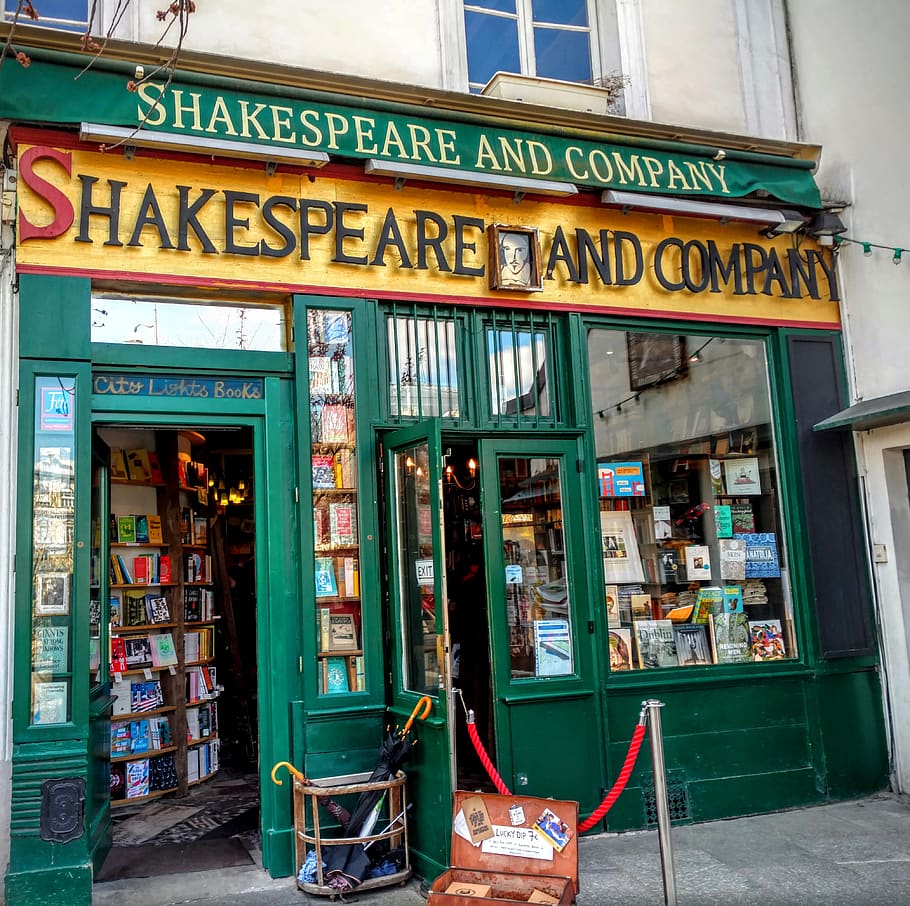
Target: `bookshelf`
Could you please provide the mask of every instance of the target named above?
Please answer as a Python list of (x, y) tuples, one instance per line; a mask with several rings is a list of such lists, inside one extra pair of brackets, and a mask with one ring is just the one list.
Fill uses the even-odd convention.
[(183, 796), (190, 785), (212, 778), (219, 769), (215, 643), (214, 583), (209, 545), (208, 477), (198, 436), (175, 431), (136, 428), (111, 431), (110, 584), (112, 694), (116, 697), (111, 720), (111, 807), (140, 804), (170, 793)]
[(366, 691), (361, 592), (357, 461), (352, 330), (351, 314), (346, 311), (309, 311), (307, 321), (311, 442), (316, 630), (317, 685), (320, 695), (333, 695)]

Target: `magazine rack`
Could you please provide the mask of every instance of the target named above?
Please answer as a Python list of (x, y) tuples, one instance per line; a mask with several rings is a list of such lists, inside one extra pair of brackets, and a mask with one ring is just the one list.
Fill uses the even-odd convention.
[[(387, 841), (390, 848), (401, 847), (404, 854), (404, 866), (396, 873), (363, 880), (354, 890), (358, 892), (397, 884), (402, 886), (412, 874), (409, 860), (407, 822), (406, 775), (400, 771), (387, 781), (369, 782), (370, 773), (337, 776), (307, 782), (299, 772), (292, 772), (295, 830), (295, 858), (298, 877), (297, 886), (307, 893), (329, 896), (333, 900), (346, 892), (326, 885), (322, 864), (325, 860), (326, 850), (341, 845), (371, 846), (380, 841)], [(318, 800), (324, 796), (335, 800), (346, 796), (351, 808), (359, 794), (371, 791), (386, 792), (386, 801), (376, 825), (380, 832), (360, 837), (329, 837), (321, 821)], [(299, 872), (310, 849), (316, 852), (316, 883), (299, 881)]]

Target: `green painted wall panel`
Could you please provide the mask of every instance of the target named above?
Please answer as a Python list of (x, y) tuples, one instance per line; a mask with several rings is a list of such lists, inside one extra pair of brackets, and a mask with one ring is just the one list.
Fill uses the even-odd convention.
[(748, 776), (733, 777), (690, 783), (687, 788), (692, 819), (696, 821), (716, 820), (736, 815), (745, 815), (777, 811), (813, 804), (820, 804), (824, 799), (822, 792), (816, 788), (813, 771), (804, 769), (800, 770), (770, 772)]
[(346, 750), (353, 747), (362, 748), (370, 748), (376, 753), (383, 738), (388, 720), (383, 710), (368, 712), (340, 712), (336, 714), (308, 714), (301, 715), (306, 722), (304, 730), (304, 742), (308, 756), (317, 752), (334, 752)]
[(877, 671), (869, 670), (842, 675), (829, 675), (816, 679), (821, 734), (824, 748), (824, 759), (829, 795), (833, 798), (845, 798), (863, 795), (875, 790), (887, 789), (889, 785), (889, 761), (886, 742), (880, 678)]
[(89, 279), (22, 274), (20, 278), (20, 357), (25, 358), (56, 358), (74, 360), (89, 360), (91, 356), (91, 324), (90, 313), (91, 283)]
[(92, 872), (90, 863), (79, 867), (71, 868), (54, 867), (43, 871), (9, 873), (6, 880), (6, 906), (91, 906), (92, 898)]

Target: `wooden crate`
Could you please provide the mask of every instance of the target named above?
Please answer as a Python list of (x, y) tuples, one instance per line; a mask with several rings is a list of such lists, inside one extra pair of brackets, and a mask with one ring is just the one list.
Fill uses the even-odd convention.
[[(578, 804), (574, 802), (529, 797), (455, 791), (451, 853), (452, 866), (433, 882), (428, 897), (428, 906), (476, 906), (480, 904), (527, 903), (533, 892), (538, 891), (560, 906), (570, 906), (575, 903), (578, 886)], [(455, 830), (455, 822), (461, 812), (464, 802), (476, 795), (482, 799), (496, 834), (492, 841), (477, 847)], [(568, 840), (560, 851), (532, 826), (546, 810), (552, 812), (566, 827)], [(489, 894), (482, 896), (459, 893), (457, 887), (464, 884), (490, 886)], [(512, 816), (519, 809), (525, 820), (513, 822)]]

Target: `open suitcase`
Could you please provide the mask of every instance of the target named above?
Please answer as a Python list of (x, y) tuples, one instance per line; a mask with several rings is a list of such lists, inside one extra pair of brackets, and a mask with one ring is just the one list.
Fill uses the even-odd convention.
[(575, 903), (578, 889), (578, 803), (539, 798), (455, 791), (451, 848), (451, 867), (434, 881), (428, 895), (428, 906), (472, 906), (522, 902), (568, 906)]

